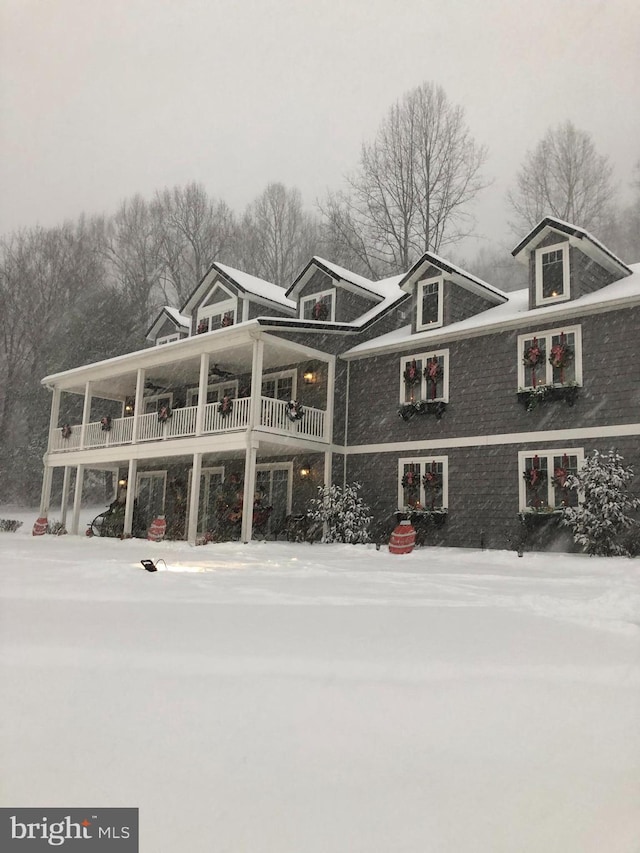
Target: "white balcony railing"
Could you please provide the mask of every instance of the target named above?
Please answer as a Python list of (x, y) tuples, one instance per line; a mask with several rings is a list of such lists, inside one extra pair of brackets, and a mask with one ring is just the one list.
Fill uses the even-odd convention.
[[(54, 430), (49, 452), (61, 452), (74, 450), (99, 448), (132, 443), (134, 417), (112, 419), (109, 430), (104, 430), (101, 421), (87, 423), (82, 443), (82, 424), (71, 425), (71, 434), (64, 434), (62, 429)], [(261, 396), (259, 426), (269, 431), (321, 440), (325, 439), (325, 411), (304, 406), (304, 416), (299, 420), (290, 420), (287, 402)], [(138, 416), (137, 442), (159, 441), (196, 435), (197, 406), (172, 409), (172, 416), (163, 423), (155, 412)], [(209, 434), (243, 430), (249, 426), (251, 398), (233, 399), (231, 410), (223, 415), (217, 402), (206, 404), (204, 413), (203, 434)]]

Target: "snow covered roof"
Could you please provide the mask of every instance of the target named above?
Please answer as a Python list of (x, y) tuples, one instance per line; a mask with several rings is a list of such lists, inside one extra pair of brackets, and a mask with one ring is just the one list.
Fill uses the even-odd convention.
[(148, 330), (145, 336), (148, 339), (154, 339), (157, 335), (163, 323), (168, 319), (174, 323), (177, 329), (188, 331), (190, 324), (190, 319), (187, 315), (182, 315), (177, 309), (171, 306), (163, 306), (159, 313)]
[(506, 302), (443, 328), (412, 334), (410, 325), (357, 345), (343, 354), (344, 358), (351, 359), (361, 358), (380, 353), (430, 345), (442, 341), (488, 334), (498, 330), (555, 321), (601, 310), (640, 304), (640, 263), (628, 267), (630, 275), (594, 292), (589, 293), (570, 302), (541, 308), (529, 309), (529, 290), (525, 289), (509, 293)]
[(606, 268), (628, 277), (631, 273), (631, 268), (627, 265), (591, 234), (583, 228), (554, 217), (547, 216), (538, 223), (532, 230), (512, 251), (512, 255), (521, 262), (527, 263), (530, 251), (535, 248), (550, 231), (556, 231), (569, 237), (571, 242), (575, 245), (579, 245), (584, 252)]
[(297, 292), (309, 279), (313, 273), (313, 268), (319, 269), (326, 273), (334, 279), (349, 284), (378, 298), (386, 296), (386, 292), (379, 287), (380, 282), (375, 282), (365, 277), (324, 259), (318, 256), (313, 256), (296, 278), (293, 283), (287, 291), (287, 295)]
[(212, 284), (217, 274), (221, 274), (223, 278), (235, 284), (241, 291), (255, 296), (262, 300), (274, 303), (284, 308), (295, 311), (296, 303), (287, 298), (285, 289), (277, 285), (221, 263), (213, 262), (182, 308), (183, 312), (190, 313), (197, 302)]
[(432, 252), (425, 252), (421, 258), (416, 262), (403, 278), (401, 286), (406, 291), (410, 290), (420, 272), (428, 265), (434, 266), (451, 277), (457, 283), (466, 288), (492, 299), (497, 302), (503, 302), (508, 299), (507, 295), (501, 290)]

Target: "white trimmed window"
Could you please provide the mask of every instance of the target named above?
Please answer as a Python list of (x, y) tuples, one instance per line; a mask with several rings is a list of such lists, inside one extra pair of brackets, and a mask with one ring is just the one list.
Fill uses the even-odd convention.
[(300, 315), (301, 319), (323, 321), (327, 322), (335, 320), (335, 289), (330, 289), (309, 296), (303, 297), (300, 301)]
[(417, 286), (417, 311), (416, 326), (417, 330), (422, 330), (441, 326), (443, 322), (443, 281), (442, 277), (430, 279), (419, 282)]
[(166, 344), (175, 341), (180, 340), (180, 333), (176, 332), (170, 334), (159, 337), (156, 340), (156, 345), (158, 346)]
[(261, 396), (287, 401), (296, 399), (297, 384), (296, 381), (296, 371), (293, 370), (263, 375), (262, 379)]
[(448, 457), (444, 456), (439, 457), (403, 458), (398, 460), (398, 510), (429, 511), (446, 511), (448, 507)]
[(567, 489), (566, 479), (569, 475), (576, 474), (584, 461), (584, 450), (579, 448), (556, 450), (532, 450), (522, 451), (518, 453), (519, 475), (519, 499), (520, 511), (542, 512), (560, 509), (566, 506), (577, 506), (580, 494), (575, 490)]
[(569, 242), (562, 243), (537, 249), (535, 253), (536, 293), (536, 304), (540, 305), (564, 301), (570, 299)]
[[(207, 390), (207, 403), (215, 403), (220, 401), (226, 396), (232, 399), (237, 398), (238, 388), (238, 380), (227, 383), (217, 383), (208, 385)], [(199, 392), (198, 388), (187, 389), (186, 398), (186, 406), (194, 406), (198, 404)]]
[(171, 408), (173, 403), (173, 393), (165, 393), (167, 394), (145, 396), (143, 399), (143, 406), (144, 414), (147, 414), (159, 412), (164, 407)]
[(431, 402), (448, 402), (449, 396), (449, 350), (445, 349), (403, 357), (400, 363), (400, 403), (404, 404), (421, 401)]
[(582, 385), (582, 364), (581, 325), (541, 331), (534, 334), (529, 333), (518, 337), (518, 387), (525, 390), (532, 390), (543, 385), (560, 387), (568, 385)]
[(212, 331), (232, 325), (237, 322), (238, 306), (238, 299), (233, 293), (218, 283), (197, 311), (196, 334)]

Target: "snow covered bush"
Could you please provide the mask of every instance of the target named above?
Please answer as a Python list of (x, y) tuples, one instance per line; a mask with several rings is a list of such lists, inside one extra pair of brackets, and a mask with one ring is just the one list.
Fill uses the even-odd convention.
[(368, 527), (372, 519), (369, 508), (363, 501), (359, 494), (361, 486), (358, 482), (344, 487), (333, 485), (329, 487), (323, 486), (318, 486), (318, 497), (311, 500), (308, 506), (307, 515), (312, 521), (321, 523), (326, 526), (326, 531), (322, 538), (322, 542), (332, 543), (362, 544), (369, 541)]
[(623, 538), (631, 529), (638, 526), (638, 521), (628, 514), (640, 508), (640, 499), (628, 494), (628, 487), (634, 476), (632, 466), (623, 466), (623, 457), (613, 450), (604, 455), (596, 450), (593, 455), (587, 458), (584, 465), (578, 473), (567, 478), (567, 486), (572, 489), (579, 489), (583, 495), (577, 507), (566, 507), (563, 511), (563, 522), (572, 529), (574, 539), (588, 554), (600, 556), (630, 556), (631, 552)]
[(23, 522), (21, 521), (9, 519), (0, 519), (0, 532), (14, 532), (18, 530), (22, 526)]

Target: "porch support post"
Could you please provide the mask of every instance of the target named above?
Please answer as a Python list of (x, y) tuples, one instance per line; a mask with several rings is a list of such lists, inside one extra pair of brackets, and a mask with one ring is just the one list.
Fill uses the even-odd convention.
[(332, 457), (333, 455), (331, 451), (325, 451), (324, 456), (324, 483), (325, 487), (330, 487), (332, 484)]
[(40, 508), (39, 517), (48, 517), (48, 513), (51, 495), (52, 486), (53, 468), (46, 463), (45, 461), (42, 484)]
[(83, 486), (85, 465), (81, 464), (76, 467), (76, 477), (73, 509), (70, 533), (73, 535), (78, 535), (79, 519), (81, 506)]
[(198, 400), (196, 418), (196, 426), (195, 433), (197, 436), (202, 435), (204, 428), (204, 419), (207, 400), (208, 375), (209, 367), (209, 353), (202, 353), (200, 359), (200, 368), (199, 383)]
[(137, 372), (135, 397), (132, 430), (132, 444), (135, 444), (138, 440), (139, 422), (144, 394), (145, 372), (144, 368), (139, 368)]
[(242, 521), (241, 526), (241, 540), (246, 544), (251, 540), (253, 524), (253, 502), (255, 490), (256, 461), (257, 453), (257, 445), (250, 440), (248, 443), (245, 458), (243, 505)]
[(91, 382), (87, 381), (85, 385), (85, 390), (83, 410), (81, 430), (80, 449), (84, 449), (86, 440), (86, 432), (90, 417), (92, 397), (91, 390)]
[(61, 397), (61, 390), (54, 386), (52, 395), (49, 432), (48, 451), (51, 452), (53, 445), (54, 436), (58, 427)]
[(65, 466), (64, 469), (63, 485), (62, 490), (61, 505), (60, 520), (62, 525), (66, 526), (66, 522), (68, 507), (70, 484), (71, 466)]
[(324, 428), (324, 439), (329, 442), (333, 441), (334, 402), (335, 386), (336, 358), (333, 355), (327, 362), (327, 384)]
[(123, 535), (129, 538), (132, 534), (132, 530), (134, 506), (136, 488), (137, 466), (137, 459), (130, 459), (128, 468), (126, 496)]
[(202, 465), (202, 453), (194, 453), (193, 457), (191, 479), (191, 489), (189, 505), (189, 517), (187, 538), (190, 543), (196, 543), (197, 533), (199, 505), (200, 482)]
[(256, 339), (253, 343), (252, 363), (251, 400), (251, 406), (249, 416), (249, 423), (248, 427), (250, 431), (255, 427), (260, 425), (262, 376), (264, 355), (264, 343), (262, 339)]

